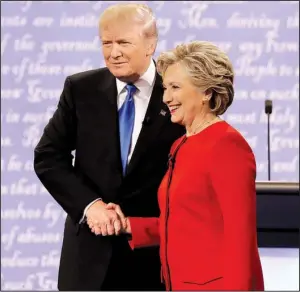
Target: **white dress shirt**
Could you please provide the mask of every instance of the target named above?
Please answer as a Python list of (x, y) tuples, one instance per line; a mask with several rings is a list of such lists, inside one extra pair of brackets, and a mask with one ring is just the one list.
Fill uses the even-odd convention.
[[(128, 162), (130, 161), (133, 152), (139, 135), (142, 128), (143, 123), (150, 99), (153, 89), (155, 81), (156, 71), (155, 65), (152, 59), (147, 70), (134, 84), (137, 89), (133, 96), (134, 100), (135, 108), (135, 116), (132, 137), (131, 145), (128, 157)], [(127, 95), (126, 87), (127, 83), (116, 79), (117, 93), (117, 100), (118, 110), (120, 109), (124, 102)], [(102, 199), (100, 198), (93, 201), (85, 208), (83, 216), (79, 223), (82, 223), (85, 217), (86, 212), (91, 205), (98, 200)]]

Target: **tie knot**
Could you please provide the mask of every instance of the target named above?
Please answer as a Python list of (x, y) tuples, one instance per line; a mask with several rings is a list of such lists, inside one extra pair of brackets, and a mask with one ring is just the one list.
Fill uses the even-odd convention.
[(126, 87), (127, 90), (129, 94), (130, 95), (134, 94), (137, 89), (135, 85), (131, 84), (127, 84)]

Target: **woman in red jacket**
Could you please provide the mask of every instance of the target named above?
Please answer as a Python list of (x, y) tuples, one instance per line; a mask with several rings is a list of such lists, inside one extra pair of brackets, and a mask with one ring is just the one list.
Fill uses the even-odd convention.
[[(165, 89), (164, 101), (169, 107), (172, 122), (186, 126), (186, 134), (174, 143), (171, 150), (168, 170), (159, 187), (158, 197), (161, 213), (160, 218), (128, 218), (126, 232), (131, 233), (132, 237), (130, 244), (133, 249), (160, 244), (162, 271), (167, 290), (264, 290), (262, 270), (257, 245), (256, 220), (256, 192), (255, 188), (256, 166), (254, 154), (242, 135), (227, 123), (219, 118), (232, 103), (234, 94), (233, 83), (234, 75), (232, 66), (227, 56), (214, 45), (207, 42), (193, 42), (178, 46), (174, 51), (161, 54), (157, 63), (158, 69), (162, 75)], [(119, 207), (109, 203), (108, 208), (116, 209), (120, 213)]]

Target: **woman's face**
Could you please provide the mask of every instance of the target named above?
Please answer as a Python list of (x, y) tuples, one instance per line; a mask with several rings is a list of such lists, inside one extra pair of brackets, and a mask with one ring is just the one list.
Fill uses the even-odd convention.
[(171, 121), (174, 123), (178, 123), (185, 126), (190, 126), (194, 120), (197, 114), (202, 113), (204, 109), (202, 102), (205, 94), (192, 84), (190, 78), (187, 73), (183, 65), (179, 63), (175, 63), (167, 68), (164, 77), (163, 83), (164, 87), (164, 91), (163, 100), (169, 108), (171, 115)]

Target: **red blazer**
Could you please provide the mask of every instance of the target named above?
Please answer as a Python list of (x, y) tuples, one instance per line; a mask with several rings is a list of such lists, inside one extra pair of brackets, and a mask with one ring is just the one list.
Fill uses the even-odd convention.
[(162, 267), (162, 273), (168, 290), (264, 290), (263, 275), (257, 245), (256, 220), (256, 191), (255, 186), (256, 170), (255, 159), (251, 149), (243, 137), (233, 128), (225, 122), (220, 122), (212, 125), (196, 135), (187, 138), (183, 137), (177, 140), (171, 149), (172, 157), (169, 169), (162, 181), (158, 193), (158, 197), (161, 213), (160, 218), (129, 218), (132, 232), (132, 239), (129, 244), (134, 248), (160, 244), (160, 252)]

